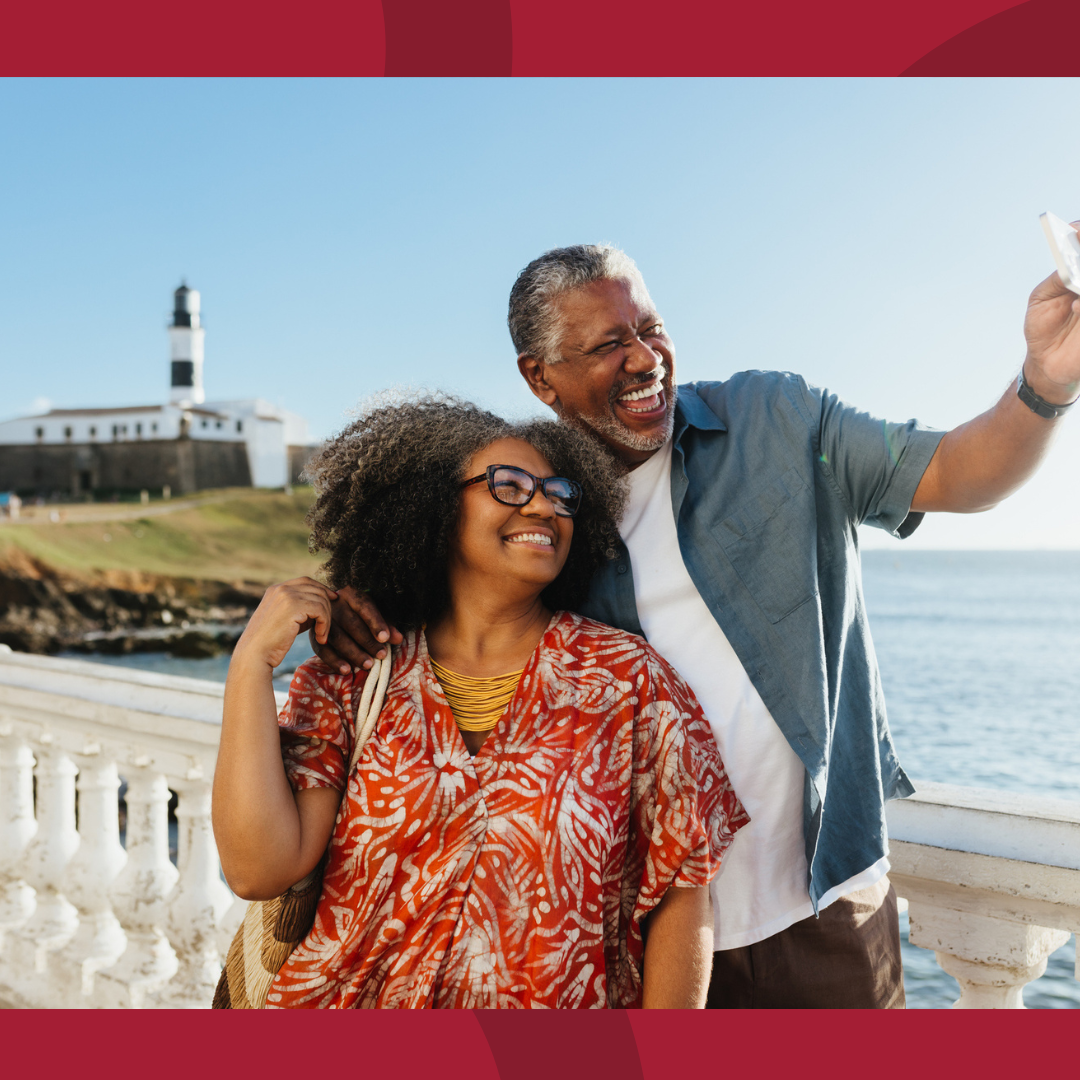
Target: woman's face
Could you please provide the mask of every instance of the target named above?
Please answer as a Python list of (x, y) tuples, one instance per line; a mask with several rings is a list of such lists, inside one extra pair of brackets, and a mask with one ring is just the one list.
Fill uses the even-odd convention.
[[(493, 498), (485, 481), (462, 488), (456, 544), (451, 556), (451, 578), (464, 571), (468, 577), (491, 577), (503, 582), (508, 592), (521, 585), (538, 593), (557, 577), (566, 562), (573, 533), (573, 519), (558, 515), (539, 487), (525, 506), (508, 506)], [(517, 439), (503, 438), (472, 455), (461, 479), (468, 479), (480, 475), (492, 464), (516, 466), (542, 479), (556, 475), (548, 462), (532, 445)]]

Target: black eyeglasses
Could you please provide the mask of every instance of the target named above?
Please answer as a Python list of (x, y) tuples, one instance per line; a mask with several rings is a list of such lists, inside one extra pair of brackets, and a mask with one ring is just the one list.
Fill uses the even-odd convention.
[(552, 505), (557, 515), (572, 518), (579, 510), (583, 491), (579, 484), (572, 480), (560, 477), (539, 478), (521, 468), (503, 465), (490, 465), (483, 474), (462, 482), (461, 487), (465, 487), (486, 480), (490, 494), (498, 502), (512, 506), (524, 506), (529, 503), (538, 486)]

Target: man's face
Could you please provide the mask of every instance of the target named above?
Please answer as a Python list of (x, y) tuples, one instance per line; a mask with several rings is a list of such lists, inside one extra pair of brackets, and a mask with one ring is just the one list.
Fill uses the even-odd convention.
[(535, 394), (562, 417), (588, 426), (631, 468), (647, 459), (671, 437), (674, 421), (674, 347), (642, 283), (624, 280), (606, 280), (591, 283), (564, 295), (555, 303), (562, 323), (561, 362), (552, 364), (527, 356), (519, 357), (519, 368)]

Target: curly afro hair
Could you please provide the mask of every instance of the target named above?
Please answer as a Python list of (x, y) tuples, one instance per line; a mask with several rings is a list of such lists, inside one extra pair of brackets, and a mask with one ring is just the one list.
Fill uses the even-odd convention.
[(351, 587), (369, 594), (390, 623), (405, 631), (440, 617), (449, 605), (447, 567), (458, 518), (460, 487), (467, 463), (475, 453), (499, 439), (510, 437), (529, 443), (547, 459), (555, 473), (576, 480), (583, 488), (582, 504), (574, 520), (574, 534), (568, 559), (559, 576), (541, 595), (549, 609), (574, 609), (583, 601), (594, 573), (612, 552), (625, 499), (624, 470), (592, 436), (561, 423), (540, 419), (513, 424), (472, 404), (449, 396), (433, 395), (405, 401), (377, 401), (322, 448), (304, 470), (318, 496), (306, 520), (311, 527), (310, 550), (329, 553), (322, 570), (331, 588)]

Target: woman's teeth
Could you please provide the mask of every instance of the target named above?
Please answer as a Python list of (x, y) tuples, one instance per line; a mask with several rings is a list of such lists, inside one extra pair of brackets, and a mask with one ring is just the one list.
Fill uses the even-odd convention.
[(538, 534), (516, 534), (506, 538), (507, 542), (514, 543), (532, 543), (547, 546), (552, 546), (552, 538), (546, 534)]

